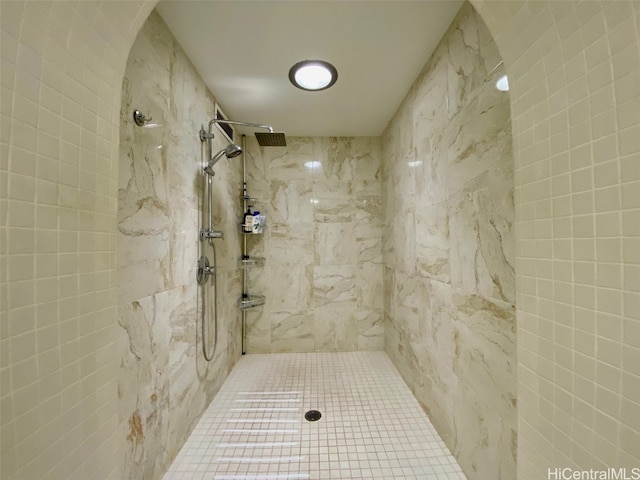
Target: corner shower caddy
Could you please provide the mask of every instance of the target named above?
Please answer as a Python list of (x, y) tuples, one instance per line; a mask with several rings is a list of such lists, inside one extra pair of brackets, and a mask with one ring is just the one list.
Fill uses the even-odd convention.
[[(240, 229), (243, 238), (242, 255), (238, 262), (238, 266), (242, 270), (243, 284), (243, 289), (242, 294), (237, 303), (238, 308), (242, 311), (242, 353), (246, 354), (246, 319), (247, 309), (259, 306), (264, 304), (266, 299), (264, 295), (251, 295), (248, 291), (248, 270), (252, 268), (264, 266), (265, 261), (265, 257), (254, 257), (249, 255), (247, 241), (249, 236), (258, 235), (262, 235), (262, 229), (258, 232), (245, 232), (242, 223)], [(250, 202), (257, 200), (247, 194), (246, 183), (246, 162), (244, 161), (245, 143), (245, 135), (242, 136), (243, 146), (243, 192), (242, 196), (243, 202), (243, 212), (246, 212)]]

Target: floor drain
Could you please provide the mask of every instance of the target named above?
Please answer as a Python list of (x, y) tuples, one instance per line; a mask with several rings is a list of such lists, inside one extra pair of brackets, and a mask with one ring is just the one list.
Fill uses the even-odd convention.
[(309, 410), (309, 411), (305, 413), (305, 419), (310, 422), (314, 422), (320, 419), (321, 417), (321, 412), (316, 410)]

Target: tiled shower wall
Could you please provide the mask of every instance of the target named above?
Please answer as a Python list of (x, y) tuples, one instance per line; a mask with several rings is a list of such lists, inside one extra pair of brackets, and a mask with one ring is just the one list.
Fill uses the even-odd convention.
[[(639, 396), (640, 262), (638, 258), (640, 231), (640, 158), (640, 51), (638, 2), (627, 1), (471, 1), (493, 35), (509, 74), (515, 162), (516, 250), (516, 285), (518, 332), (518, 479), (544, 479), (550, 466), (639, 465)], [(1, 45), (0, 150), (0, 344), (0, 454), (2, 479), (46, 478), (79, 479), (120, 478), (119, 464), (126, 444), (118, 439), (117, 362), (113, 355), (117, 318), (116, 253), (116, 209), (121, 80), (132, 43), (156, 3), (132, 0), (127, 2), (0, 2)]]
[(385, 314), (385, 348), (469, 478), (515, 479), (516, 449), (516, 389), (513, 160), (508, 92), (497, 91), (495, 82), (504, 72), (502, 68), (492, 71), (502, 62), (491, 36), (470, 3), (463, 6), (382, 136), (384, 218)]
[(526, 3), (474, 2), (500, 48), (509, 74), (515, 161), (516, 245), (516, 290), (518, 357), (518, 479), (545, 479), (548, 467), (601, 468), (608, 466), (640, 466), (640, 213), (640, 4), (636, 2), (530, 2)]
[[(154, 11), (144, 25), (131, 49), (124, 77), (122, 98), (118, 206), (118, 341), (119, 353), (118, 400), (122, 429), (119, 435), (125, 444), (123, 478), (155, 479), (160, 477), (178, 452), (194, 425), (217, 391), (240, 355), (240, 315), (235, 303), (241, 293), (241, 281), (237, 265), (240, 252), (236, 220), (240, 211), (241, 161), (222, 159), (215, 167), (214, 187), (214, 229), (224, 231), (224, 239), (216, 239), (218, 299), (218, 340), (213, 361), (207, 363), (202, 354), (202, 312), (207, 314), (206, 325), (212, 325), (213, 287), (196, 284), (196, 259), (204, 253), (213, 262), (212, 250), (198, 241), (198, 232), (204, 221), (205, 192), (201, 161), (207, 154), (198, 137), (198, 130), (214, 116), (214, 99), (159, 15)], [(144, 128), (134, 124), (132, 112), (138, 108), (152, 118)], [(214, 154), (228, 143), (217, 135), (213, 143)], [(213, 351), (214, 332), (210, 327), (207, 341), (208, 354)]]
[(257, 198), (254, 207), (267, 215), (267, 224), (263, 235), (250, 235), (247, 239), (249, 254), (267, 258), (265, 267), (249, 270), (250, 293), (266, 295), (266, 305), (247, 311), (247, 351), (251, 353), (288, 352), (379, 350), (383, 348), (382, 307), (382, 280), (380, 160), (380, 144), (377, 138), (296, 137), (287, 139), (287, 148), (259, 147), (255, 139), (247, 139), (247, 182), (250, 195)]
[(118, 408), (117, 383), (119, 360), (114, 353), (117, 322), (116, 222), (120, 96), (125, 63), (136, 33), (153, 7), (141, 2), (0, 2), (2, 68), (0, 183), (2, 239), (0, 303), (1, 352), (0, 383), (1, 432), (0, 447), (2, 479), (119, 479), (124, 440), (118, 438)]

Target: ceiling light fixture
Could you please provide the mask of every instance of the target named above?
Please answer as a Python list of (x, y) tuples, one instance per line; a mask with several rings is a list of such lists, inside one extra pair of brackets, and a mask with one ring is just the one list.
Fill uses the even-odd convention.
[(298, 88), (309, 91), (317, 91), (329, 88), (336, 83), (338, 75), (335, 67), (327, 62), (319, 60), (306, 60), (296, 63), (289, 71), (289, 78), (292, 84)]

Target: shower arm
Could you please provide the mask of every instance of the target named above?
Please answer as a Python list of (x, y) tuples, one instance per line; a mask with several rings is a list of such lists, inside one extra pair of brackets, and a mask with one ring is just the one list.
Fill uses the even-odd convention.
[(199, 133), (201, 142), (203, 142), (207, 139), (211, 139), (214, 138), (214, 134), (212, 132), (212, 125), (216, 123), (220, 123), (258, 128), (265, 129), (271, 133), (275, 133), (272, 127), (268, 125), (259, 124), (246, 122), (229, 120), (223, 119), (212, 119), (209, 123), (208, 128), (208, 132), (205, 132), (202, 128)]

